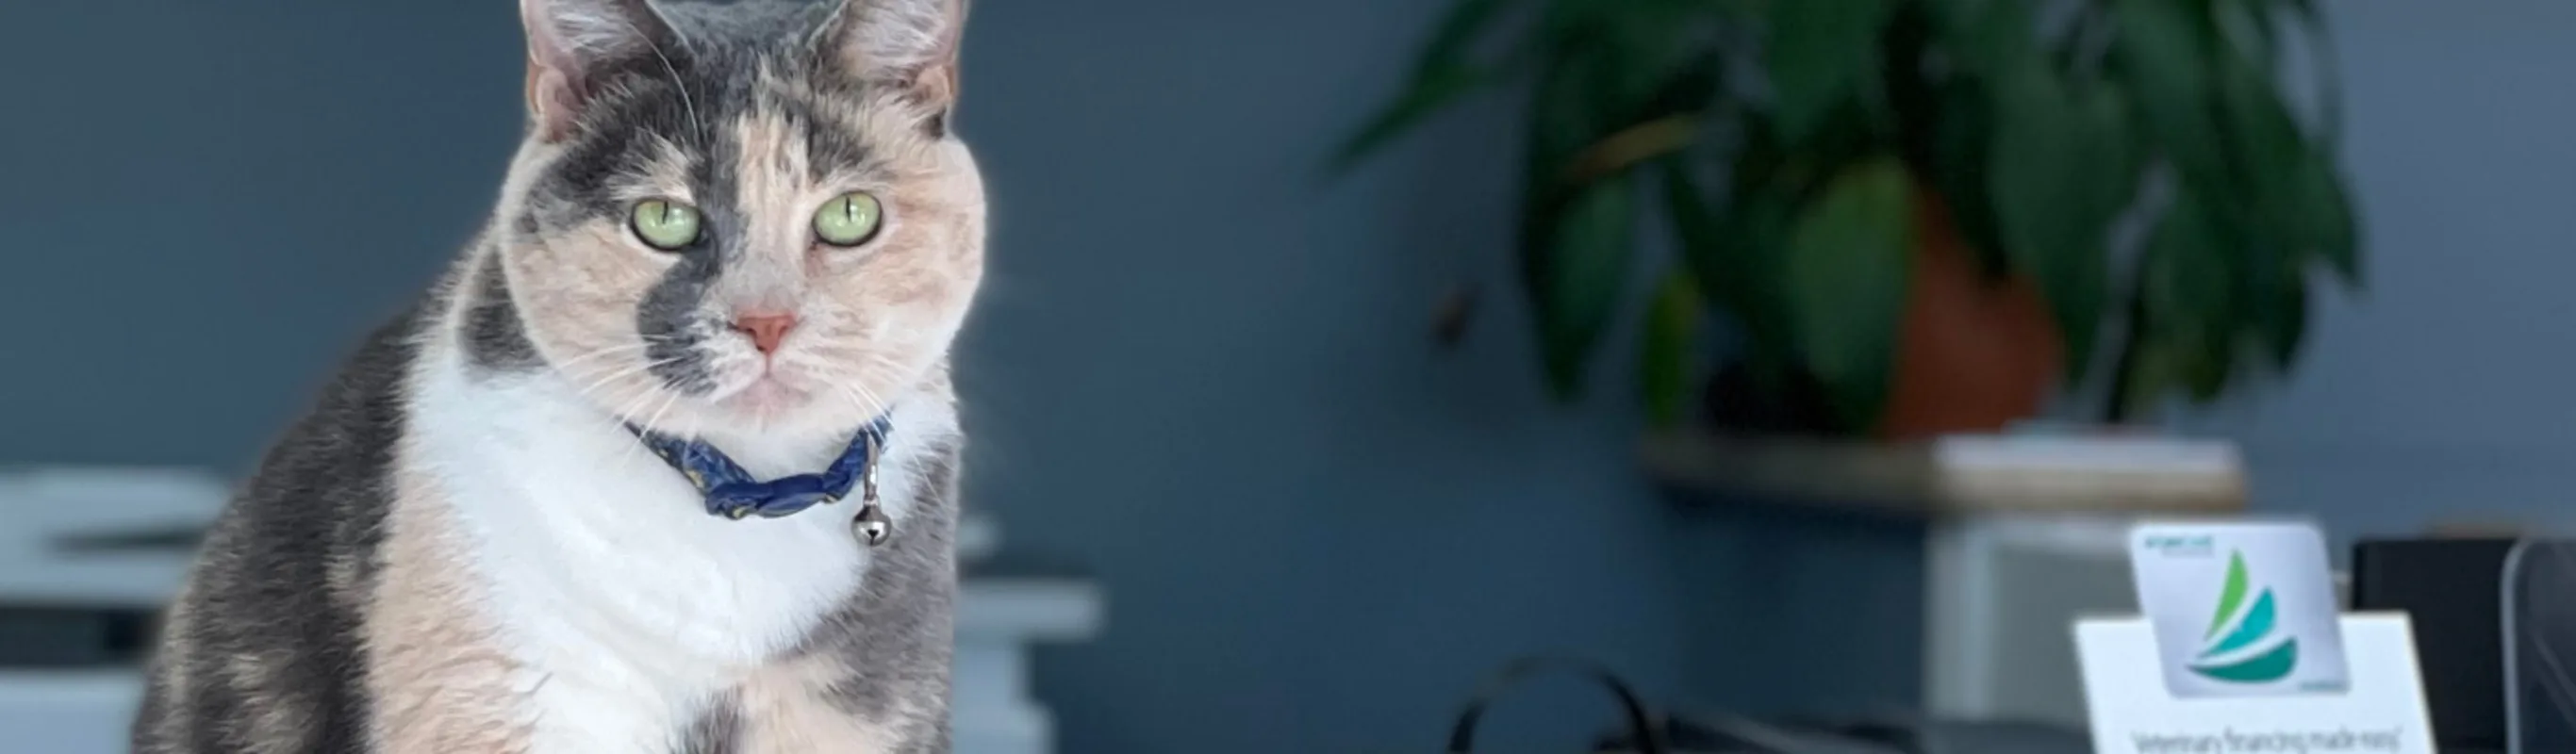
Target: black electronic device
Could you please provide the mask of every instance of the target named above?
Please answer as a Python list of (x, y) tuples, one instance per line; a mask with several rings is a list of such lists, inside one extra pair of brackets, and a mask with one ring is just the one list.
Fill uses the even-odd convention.
[(2506, 680), (2502, 622), (2504, 570), (2518, 540), (2503, 538), (2366, 539), (2355, 546), (2351, 563), (2350, 608), (2355, 611), (2401, 611), (2409, 614), (2431, 725), (2443, 751), (2504, 751), (2507, 743)]
[(2516, 754), (2558, 754), (2576, 751), (2576, 676), (2571, 676), (2570, 658), (2576, 658), (2576, 539), (2532, 539), (2520, 543), (2506, 562), (2502, 593), (2505, 710), (2509, 725), (2507, 750)]

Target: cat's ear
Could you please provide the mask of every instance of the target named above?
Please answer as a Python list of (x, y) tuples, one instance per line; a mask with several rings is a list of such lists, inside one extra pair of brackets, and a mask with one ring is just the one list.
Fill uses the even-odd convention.
[(541, 139), (551, 142), (565, 137), (601, 84), (601, 74), (611, 66), (642, 57), (660, 54), (676, 37), (664, 19), (644, 0), (519, 0), (528, 43), (527, 101)]
[(955, 105), (958, 89), (958, 55), (967, 12), (967, 0), (837, 0), (841, 5), (821, 30), (820, 42), (849, 75), (905, 88), (912, 99), (939, 120)]

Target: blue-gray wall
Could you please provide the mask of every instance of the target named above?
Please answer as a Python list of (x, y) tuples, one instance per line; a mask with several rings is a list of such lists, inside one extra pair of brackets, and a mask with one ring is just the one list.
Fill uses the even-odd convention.
[[(977, 438), (970, 488), (1015, 543), (1080, 554), (1109, 580), (1111, 629), (1098, 643), (1045, 654), (1038, 687), (1060, 713), (1068, 753), (1426, 751), (1476, 675), (1517, 651), (1562, 647), (1607, 656), (1658, 691), (1744, 709), (1850, 708), (1910, 699), (1916, 554), (1901, 528), (1746, 511), (1675, 514), (1633, 473), (1624, 374), (1602, 374), (1603, 400), (1568, 411), (1543, 400), (1515, 308), (1502, 296), (1463, 351), (1427, 348), (1432, 296), (1460, 274), (1505, 286), (1511, 102), (1464, 114), (1338, 185), (1319, 186), (1312, 160), (1388, 86), (1438, 2), (1213, 3), (1194, 0), (986, 0), (978, 3), (962, 126), (979, 144), (995, 197), (994, 272), (960, 374)], [(520, 69), (511, 3), (105, 0), (0, 9), (0, 68), (18, 72), (0, 132), (1, 321), (12, 322), (0, 385), (0, 461), (245, 465), (354, 337), (416, 290), (481, 218), (516, 135)], [(2325, 511), (2341, 532), (2401, 530), (2445, 510), (2556, 511), (2576, 450), (2576, 306), (2564, 293), (2576, 193), (2576, 90), (2551, 83), (2575, 66), (2576, 6), (2550, 0), (2483, 3), (2477, 14), (2385, 1), (2340, 3), (2353, 159), (2376, 258), (2367, 302), (2329, 302), (2298, 385), (2208, 421), (2251, 442), (2262, 505)], [(1497, 730), (1564, 744), (1607, 712), (1562, 685), (1503, 707)]]
[[(977, 140), (994, 187), (997, 264), (961, 377), (978, 437), (975, 493), (1002, 512), (1006, 538), (1085, 554), (1111, 585), (1110, 629), (1094, 646), (1044, 657), (1039, 687), (1065, 718), (1068, 748), (1080, 752), (1423, 750), (1437, 746), (1440, 723), (1476, 676), (1520, 649), (1566, 646), (1606, 652), (1666, 688), (1685, 633), (1662, 509), (1628, 468), (1631, 427), (1614, 412), (1556, 412), (1545, 405), (1518, 337), (1483, 337), (1461, 354), (1429, 349), (1428, 304), (1457, 252), (1500, 245), (1511, 142), (1473, 118), (1327, 192), (1313, 170), (1336, 132), (1358, 119), (1428, 18), (1429, 2), (1211, 3), (1198, 0), (1127, 0), (1102, 3), (989, 2), (979, 5), (962, 124)], [(1501, 260), (1476, 254), (1471, 271), (1496, 277)], [(1608, 719), (1600, 706), (1577, 706), (1581, 724)]]
[(513, 108), (521, 80), (511, 4), (495, 0), (480, 14), (459, 3), (206, 2), (109, 0), (77, 3), (12, 3), (0, 13), (0, 69), (14, 72), (0, 128), (0, 241), (12, 268), (0, 278), (0, 315), (14, 322), (0, 384), (0, 414), (13, 430), (0, 440), (0, 456), (14, 460), (217, 464), (238, 469), (302, 405), (336, 357), (404, 301), (479, 224), (517, 135)]
[(2576, 89), (2563, 82), (2576, 67), (2576, 4), (2546, 0), (2481, 3), (2474, 13), (2446, 4), (2377, 1), (2332, 4), (2345, 71), (2346, 157), (2358, 186), (2371, 267), (2367, 293), (2324, 301), (2307, 359), (2292, 386), (2251, 397), (2201, 423), (2246, 441), (2258, 505), (2276, 510), (2322, 513), (2337, 537), (2411, 533), (2430, 523), (2499, 521), (2559, 530), (2576, 519), (2576, 358), (2576, 203)]

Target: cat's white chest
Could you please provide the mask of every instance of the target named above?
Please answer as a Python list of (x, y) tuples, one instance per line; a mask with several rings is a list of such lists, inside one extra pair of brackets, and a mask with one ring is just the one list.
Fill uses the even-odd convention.
[(507, 652), (532, 676), (521, 680), (537, 751), (659, 751), (702, 712), (707, 702), (757, 665), (790, 650), (830, 611), (849, 601), (865, 572), (867, 554), (850, 529), (854, 501), (781, 519), (728, 520), (708, 515), (694, 488), (622, 429), (541, 384), (509, 389), (453, 385), (423, 389), (418, 454), (450, 495), (471, 551), (467, 559), (490, 588), (485, 603)]

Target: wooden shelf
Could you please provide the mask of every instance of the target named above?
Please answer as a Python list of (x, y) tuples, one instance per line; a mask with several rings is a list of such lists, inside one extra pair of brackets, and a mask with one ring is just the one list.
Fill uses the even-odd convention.
[(2246, 491), (2240, 471), (2178, 473), (2135, 467), (1992, 470), (1948, 462), (1953, 455), (1934, 443), (1881, 443), (1813, 438), (1731, 435), (1703, 432), (1650, 434), (1641, 444), (1642, 460), (1650, 475), (1670, 490), (1687, 496), (1738, 500), (1749, 498), (1820, 508), (1927, 518), (2012, 513), (2041, 514), (2116, 513), (2122, 514), (2225, 515), (2243, 511)]

